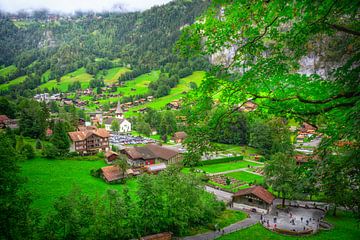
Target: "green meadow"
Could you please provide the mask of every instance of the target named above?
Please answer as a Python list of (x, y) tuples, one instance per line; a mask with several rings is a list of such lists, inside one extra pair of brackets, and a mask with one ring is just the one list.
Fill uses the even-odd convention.
[(14, 65), (12, 65), (2, 68), (0, 68), (0, 76), (6, 76), (10, 74), (15, 72), (17, 69), (18, 68)]
[(92, 197), (102, 197), (110, 189), (115, 189), (120, 190), (126, 186), (133, 192), (136, 190), (136, 183), (135, 179), (128, 180), (125, 185), (111, 185), (106, 183), (102, 179), (91, 176), (89, 172), (93, 169), (98, 169), (107, 165), (103, 160), (90, 161), (72, 160), (51, 160), (38, 157), (34, 159), (20, 162), (21, 171), (21, 175), (27, 179), (24, 188), (30, 192), (34, 200), (33, 205), (34, 207), (39, 209), (43, 212), (47, 212), (52, 209), (53, 204), (56, 199), (69, 193), (72, 189), (77, 188), (81, 189), (85, 193)]
[(172, 88), (169, 95), (154, 100), (154, 101), (150, 102), (130, 108), (128, 112), (124, 114), (129, 117), (130, 116), (134, 115), (134, 112), (138, 111), (139, 109), (148, 107), (151, 108), (159, 110), (163, 108), (169, 103), (174, 100), (177, 100), (184, 96), (185, 96), (184, 92), (189, 92), (191, 89), (189, 85), (190, 82), (194, 82), (199, 86), (201, 83), (205, 75), (205, 72), (201, 71), (194, 71), (190, 76), (180, 79), (179, 83), (176, 87)]
[(75, 71), (67, 74), (60, 78), (60, 83), (55, 80), (51, 80), (43, 84), (38, 88), (42, 89), (46, 89), (45, 88), (49, 89), (56, 88), (64, 92), (68, 90), (68, 85), (76, 81), (79, 81), (83, 89), (87, 88), (91, 79), (92, 79), (92, 75), (86, 73), (86, 69), (84, 68), (80, 68)]
[(108, 70), (103, 70), (98, 73), (97, 77), (102, 75), (104, 78), (105, 85), (106, 84), (111, 84), (116, 83), (118, 82), (118, 78), (125, 73), (131, 71), (130, 69), (123, 67), (114, 67), (116, 68), (106, 69)]
[(4, 84), (1, 84), (0, 86), (0, 90), (7, 90), (10, 86), (19, 84), (23, 82), (23, 80), (24, 82), (27, 76), (21, 76)]

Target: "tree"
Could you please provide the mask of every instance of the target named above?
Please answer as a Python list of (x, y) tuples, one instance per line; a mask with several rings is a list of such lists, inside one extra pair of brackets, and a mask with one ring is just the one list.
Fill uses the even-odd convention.
[(285, 204), (285, 199), (292, 196), (297, 191), (295, 187), (296, 186), (295, 175), (295, 168), (296, 166), (295, 161), (292, 156), (282, 153), (277, 153), (272, 155), (270, 161), (267, 162), (264, 169), (265, 175), (265, 182), (269, 185), (282, 196), (283, 201), (282, 202), (283, 208)]
[(50, 141), (59, 152), (60, 155), (67, 153), (69, 150), (70, 145), (70, 141), (66, 131), (65, 128), (65, 126), (63, 122), (60, 121), (54, 125), (53, 135), (51, 137)]
[(122, 175), (125, 176), (125, 174), (128, 168), (129, 168), (129, 163), (128, 165), (126, 156), (122, 155), (121, 154), (115, 162), (114, 165), (118, 167), (119, 167), (120, 170)]
[(113, 120), (111, 124), (111, 130), (115, 132), (119, 132), (120, 128), (119, 121), (117, 120)]
[(28, 192), (21, 191), (23, 180), (19, 175), (19, 168), (16, 163), (17, 157), (18, 156), (12, 145), (11, 141), (7, 135), (3, 133), (0, 133), (0, 156), (1, 160), (0, 165), (0, 221), (0, 235), (5, 239), (25, 239), (32, 238), (37, 235), (39, 220), (38, 214), (30, 207), (32, 201)]
[(29, 144), (25, 144), (20, 150), (20, 152), (22, 155), (26, 157), (26, 159), (31, 159), (35, 157), (35, 152), (33, 146)]
[[(224, 49), (233, 49), (231, 57), (224, 61), (213, 62), (217, 65), (202, 83), (204, 87), (188, 98), (188, 102), (195, 106), (190, 118), (196, 124), (209, 113), (209, 106), (214, 106), (213, 95), (219, 92), (219, 99), (225, 100), (224, 105), (230, 106), (226, 114), (232, 114), (234, 105), (241, 107), (250, 98), (259, 105), (257, 112), (274, 114), (279, 117), (293, 118), (321, 127), (320, 131), (330, 137), (320, 148), (324, 153), (323, 158), (328, 158), (337, 153), (335, 149), (338, 141), (359, 142), (360, 136), (359, 132), (360, 122), (358, 118), (360, 111), (360, 93), (358, 75), (360, 65), (354, 64), (359, 61), (359, 50), (352, 47), (358, 45), (359, 29), (354, 18), (358, 11), (358, 5), (349, 1), (330, 1), (326, 2), (310, 1), (289, 1), (285, 4), (280, 0), (261, 2), (260, 1), (215, 1), (204, 16), (203, 20), (185, 28), (178, 44), (179, 51), (189, 56), (219, 54)], [(360, 185), (357, 181), (356, 187), (350, 181), (345, 181), (346, 187), (341, 188), (344, 196), (348, 196), (347, 189), (358, 189)], [(356, 172), (360, 169), (358, 164), (352, 162), (346, 165), (346, 169), (352, 169)], [(328, 165), (322, 169), (325, 176), (331, 175), (332, 167)], [(311, 67), (303, 67), (308, 58), (316, 63)], [(359, 150), (359, 144), (348, 151), (355, 155)], [(359, 202), (353, 194), (351, 202)], [(275, 146), (277, 151), (287, 145)], [(321, 185), (327, 184), (325, 178)]]
[(36, 101), (28, 99), (22, 99), (19, 105), (19, 123), (20, 131), (24, 136), (28, 136), (34, 138), (43, 138), (45, 135), (45, 131), (47, 128), (47, 119), (49, 115), (46, 105), (41, 105)]
[(257, 122), (252, 125), (250, 132), (250, 138), (249, 145), (259, 149), (263, 154), (270, 154), (271, 149), (273, 144), (272, 133), (271, 128), (267, 125), (261, 122)]

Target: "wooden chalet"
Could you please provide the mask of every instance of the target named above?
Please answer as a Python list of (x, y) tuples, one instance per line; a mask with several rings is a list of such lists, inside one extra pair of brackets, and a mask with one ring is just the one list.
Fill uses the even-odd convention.
[(82, 131), (70, 132), (68, 134), (72, 142), (70, 149), (71, 152), (77, 152), (82, 154), (93, 153), (93, 152), (106, 151), (109, 149), (109, 132), (104, 129), (100, 128), (99, 129), (93, 130), (86, 130)]
[(125, 178), (126, 178), (127, 174), (121, 172), (118, 166), (114, 166), (112, 165), (113, 166), (108, 166), (101, 168), (101, 175), (104, 180), (109, 183), (115, 183), (120, 181)]
[(105, 159), (108, 164), (111, 164), (112, 163), (118, 158), (119, 154), (113, 151), (110, 150), (106, 152), (105, 155)]
[(9, 118), (5, 115), (0, 115), (0, 128), (6, 128), (10, 120), (10, 118)]
[(181, 104), (180, 100), (175, 100), (171, 102), (166, 105), (167, 108), (170, 109), (176, 110), (180, 109), (181, 105)]
[(148, 144), (145, 146), (139, 147), (137, 146), (126, 148), (122, 150), (122, 153), (127, 155), (129, 164), (133, 166), (142, 166), (159, 163), (163, 162), (167, 164), (171, 164), (176, 163), (181, 161), (183, 157), (181, 153), (173, 149), (168, 148), (160, 146), (156, 144)]
[(174, 133), (174, 135), (172, 139), (174, 142), (178, 143), (182, 143), (185, 139), (187, 136), (187, 134), (186, 133), (182, 131), (183, 132), (178, 132)]
[(257, 109), (258, 105), (251, 101), (248, 101), (246, 102), (241, 106), (239, 110), (244, 112), (248, 112), (255, 111)]
[(253, 186), (253, 187), (245, 189), (240, 190), (232, 196), (232, 203), (233, 201), (235, 207), (235, 205), (241, 205), (238, 207), (242, 208), (246, 208), (259, 210), (261, 211), (268, 210), (272, 204), (275, 198), (271, 193), (264, 188), (260, 186)]

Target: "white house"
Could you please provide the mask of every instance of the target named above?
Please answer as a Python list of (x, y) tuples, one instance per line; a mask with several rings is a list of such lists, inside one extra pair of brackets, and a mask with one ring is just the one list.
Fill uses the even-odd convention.
[(118, 102), (117, 108), (115, 112), (116, 116), (115, 118), (108, 118), (104, 120), (105, 128), (106, 130), (111, 131), (111, 125), (113, 121), (118, 121), (119, 123), (119, 133), (126, 133), (131, 131), (131, 124), (128, 120), (124, 118), (123, 113), (123, 112), (120, 106), (120, 102)]

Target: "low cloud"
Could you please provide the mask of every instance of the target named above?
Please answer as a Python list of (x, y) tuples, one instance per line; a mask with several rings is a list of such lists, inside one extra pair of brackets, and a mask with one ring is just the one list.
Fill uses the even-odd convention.
[(29, 11), (27, 10), (46, 9), (53, 12), (73, 13), (78, 10), (85, 11), (92, 11), (99, 12), (103, 11), (124, 10), (131, 11), (148, 9), (155, 5), (161, 5), (170, 2), (170, 0), (105, 0), (0, 0), (0, 8), (2, 11), (14, 13), (22, 10)]

